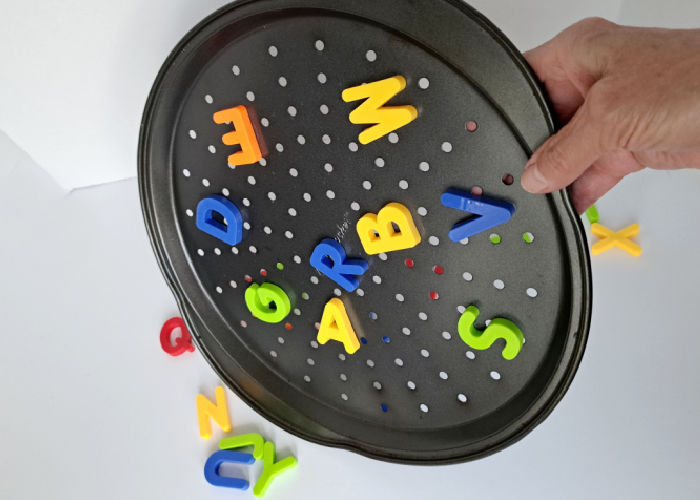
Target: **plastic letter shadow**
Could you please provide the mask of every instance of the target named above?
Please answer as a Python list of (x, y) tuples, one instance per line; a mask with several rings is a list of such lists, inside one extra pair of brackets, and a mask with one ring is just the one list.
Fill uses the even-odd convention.
[(461, 316), (458, 323), (458, 331), (461, 338), (464, 342), (474, 349), (479, 350), (485, 350), (490, 348), (494, 341), (500, 338), (504, 339), (506, 343), (501, 355), (507, 360), (511, 360), (515, 358), (521, 350), (523, 345), (523, 335), (520, 329), (512, 322), (503, 318), (495, 318), (491, 320), (488, 327), (482, 332), (478, 331), (473, 325), (480, 312), (478, 308), (474, 306), (469, 306)]
[(285, 291), (276, 285), (266, 282), (261, 285), (255, 284), (250, 285), (246, 290), (245, 297), (246, 306), (254, 316), (262, 321), (270, 323), (277, 323), (282, 321), (289, 313), (291, 309), (291, 302)]
[(208, 196), (201, 200), (197, 206), (196, 223), (197, 228), (205, 233), (215, 237), (227, 244), (233, 246), (237, 245), (242, 239), (243, 221), (241, 213), (235, 204), (222, 195), (217, 194)]
[(246, 108), (242, 105), (236, 107), (223, 110), (214, 113), (213, 118), (214, 122), (218, 124), (232, 123), (235, 130), (224, 134), (221, 141), (226, 145), (240, 145), (241, 150), (228, 156), (228, 163), (232, 165), (246, 165), (255, 163), (260, 161), (262, 157), (261, 150)]
[(515, 207), (509, 203), (449, 188), (441, 197), (441, 202), (446, 207), (475, 214), (475, 216), (453, 226), (448, 235), (453, 242), (459, 242), (464, 239), (488, 230), (509, 221), (515, 211)]
[(389, 100), (406, 88), (406, 80), (401, 75), (346, 89), (342, 92), (342, 99), (346, 102), (352, 102), (362, 99), (366, 99), (363, 103), (349, 114), (349, 121), (354, 124), (374, 124), (360, 133), (358, 139), (363, 144), (367, 144), (376, 140), (393, 131), (406, 125), (418, 117), (418, 110), (413, 106), (407, 105), (401, 106), (383, 107)]
[(361, 259), (347, 259), (345, 249), (335, 240), (330, 238), (326, 238), (319, 243), (314, 250), (310, 258), (310, 265), (320, 272), (333, 280), (346, 291), (351, 292), (357, 289), (359, 285), (359, 280), (356, 276), (362, 275), (369, 267), (367, 262)]
[(386, 252), (390, 252), (414, 247), (420, 243), (421, 236), (414, 222), (410, 212), (405, 206), (399, 203), (389, 203), (376, 214), (368, 213), (361, 217), (357, 223), (357, 232), (366, 253), (371, 255)]

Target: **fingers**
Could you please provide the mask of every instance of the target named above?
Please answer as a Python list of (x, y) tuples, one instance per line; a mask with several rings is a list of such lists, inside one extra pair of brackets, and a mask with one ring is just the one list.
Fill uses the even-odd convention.
[(590, 101), (587, 100), (578, 110), (569, 123), (553, 136), (546, 141), (534, 154), (526, 166), (521, 179), (523, 188), (532, 193), (546, 193), (561, 189), (569, 185), (591, 166), (598, 159), (613, 148), (602, 132), (603, 127), (592, 117)]
[(617, 184), (629, 173), (640, 170), (642, 167), (629, 152), (620, 150), (604, 155), (582, 174), (570, 187), (570, 192), (575, 209), (580, 215)]

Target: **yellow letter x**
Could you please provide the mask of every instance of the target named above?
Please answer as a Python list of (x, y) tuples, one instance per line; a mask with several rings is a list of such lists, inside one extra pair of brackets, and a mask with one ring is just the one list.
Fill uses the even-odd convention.
[(591, 251), (595, 256), (614, 247), (618, 247), (636, 257), (640, 256), (642, 252), (641, 247), (630, 240), (629, 238), (637, 234), (640, 228), (638, 224), (631, 225), (619, 231), (615, 232), (598, 223), (591, 224), (591, 231), (596, 235), (602, 239), (593, 245)]

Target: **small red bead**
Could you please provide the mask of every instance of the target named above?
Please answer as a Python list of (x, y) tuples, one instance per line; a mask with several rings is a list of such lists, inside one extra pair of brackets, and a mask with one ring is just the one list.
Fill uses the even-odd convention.
[(292, 323), (286, 322), (285, 324), (285, 328), (288, 330), (292, 330), (293, 328), (294, 327), (290, 324)]
[(261, 276), (265, 277), (268, 274), (266, 270), (265, 269), (261, 269), (260, 272)]
[(244, 279), (245, 279), (246, 282), (252, 282), (253, 279), (252, 278), (250, 275), (245, 275)]
[(413, 268), (414, 266), (414, 261), (410, 258), (406, 258), (405, 261), (405, 265), (410, 268)]
[(439, 294), (437, 292), (433, 291), (429, 293), (431, 294), (430, 295), (431, 299), (436, 300), (439, 298)]
[(444, 271), (442, 267), (438, 265), (437, 265), (433, 267), (433, 271), (434, 273), (439, 275), (443, 274)]

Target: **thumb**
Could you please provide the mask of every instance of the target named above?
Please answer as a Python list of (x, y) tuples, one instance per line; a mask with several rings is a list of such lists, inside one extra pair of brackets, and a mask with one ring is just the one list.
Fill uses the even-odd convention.
[(609, 140), (603, 135), (600, 124), (591, 119), (590, 102), (588, 98), (577, 111), (569, 123), (546, 141), (532, 156), (526, 166), (521, 179), (521, 183), (524, 189), (532, 193), (547, 193), (561, 189), (569, 185), (587, 170), (595, 161), (612, 148), (608, 144)]

